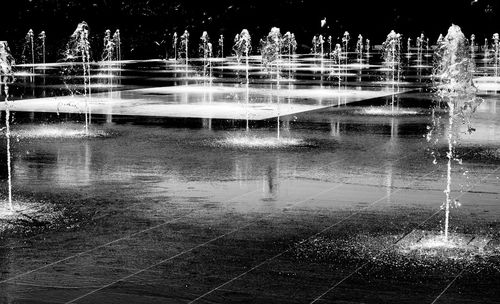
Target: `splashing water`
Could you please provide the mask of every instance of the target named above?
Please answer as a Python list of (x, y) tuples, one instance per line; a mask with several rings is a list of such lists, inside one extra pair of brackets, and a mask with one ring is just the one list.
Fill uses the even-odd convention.
[(102, 60), (105, 61), (112, 61), (114, 57), (114, 53), (115, 47), (114, 42), (111, 38), (111, 32), (108, 28), (105, 32), (104, 37), (103, 45), (104, 47), (102, 56)]
[[(251, 37), (247, 29), (243, 29), (240, 34), (235, 36), (235, 43), (233, 49), (237, 57), (238, 62), (241, 62), (241, 58), (245, 55), (245, 60), (246, 82), (246, 105), (248, 108), (249, 100), (249, 55), (252, 49), (251, 44)], [(246, 119), (246, 128), (249, 132), (249, 114), (247, 110)]]
[(16, 205), (13, 210), (0, 206), (0, 217), (3, 221), (0, 221), (0, 234), (4, 236), (10, 234), (21, 234), (24, 236), (35, 233), (39, 233), (48, 229), (71, 229), (79, 226), (79, 222), (81, 222), (82, 216), (68, 208), (61, 207), (46, 201), (37, 201), (29, 199), (16, 199)]
[(73, 95), (76, 90), (71, 89), (70, 83), (75, 79), (73, 74), (78, 72), (78, 68), (81, 64), (82, 69), (81, 73), (83, 74), (83, 87), (84, 89), (83, 94), (85, 97), (85, 129), (87, 133), (91, 122), (91, 110), (89, 100), (91, 97), (91, 78), (90, 55), (89, 28), (87, 23), (84, 21), (79, 24), (71, 36), (67, 44), (63, 61), (69, 62), (70, 64), (63, 72), (65, 85), (71, 92)]
[(175, 31), (172, 37), (172, 46), (174, 53), (174, 60), (177, 60), (178, 44), (178, 35)]
[[(35, 69), (34, 65), (35, 63), (35, 54), (34, 31), (30, 28), (25, 37), (25, 39), (22, 52), (22, 62), (24, 63), (28, 63), (28, 62), (32, 65), (31, 69), (31, 73), (33, 73), (34, 75)], [(30, 80), (32, 81), (35, 79), (32, 77), (30, 77)]]
[(471, 132), (470, 119), (471, 116), (482, 101), (475, 96), (477, 90), (474, 86), (472, 81), (474, 68), (474, 63), (471, 59), (470, 54), (470, 48), (467, 41), (459, 26), (451, 25), (445, 38), (440, 37), (434, 60), (434, 69), (433, 73), (434, 83), (438, 96), (448, 104), (449, 117), (448, 132), (447, 136), (448, 150), (446, 154), (447, 160), (447, 178), (446, 187), (444, 191), (446, 198), (443, 208), (445, 210), (444, 239), (448, 241), (451, 199), (451, 176), (452, 162), (455, 158), (454, 153), (454, 141), (453, 130), (454, 118), (458, 117), (462, 117), (467, 124), (469, 132)]
[(218, 53), (218, 57), (223, 58), (224, 58), (224, 37), (222, 34), (219, 36), (218, 45), (219, 46)]
[(298, 146), (303, 146), (307, 144), (304, 140), (295, 138), (288, 138), (280, 137), (282, 138), (270, 137), (260, 137), (255, 135), (243, 134), (237, 134), (235, 135), (229, 135), (222, 139), (216, 142), (218, 145), (226, 147), (249, 148), (257, 148), (255, 149), (264, 148), (262, 149), (269, 148), (273, 149), (280, 148)]
[(115, 48), (115, 57), (117, 61), (122, 60), (121, 49), (121, 37), (120, 30), (118, 29), (116, 29), (113, 35), (113, 40), (112, 38)]
[(414, 115), (419, 114), (419, 111), (410, 109), (402, 109), (394, 110), (390, 108), (382, 107), (366, 107), (368, 108), (363, 108), (358, 111), (359, 114), (366, 115), (370, 115), (391, 116), (395, 116)]
[(5, 105), (6, 119), (5, 121), (6, 125), (5, 129), (6, 141), (7, 158), (8, 180), (8, 205), (10, 210), (14, 210), (12, 200), (12, 187), (11, 164), (10, 141), (11, 134), (10, 133), (10, 106), (11, 106), (9, 98), (9, 83), (14, 82), (12, 67), (15, 63), (10, 51), (9, 47), (6, 41), (0, 41), (0, 83), (3, 83), (4, 89), (3, 91), (5, 95)]
[(46, 62), (46, 35), (45, 31), (41, 31), (38, 37), (41, 43), (42, 61), (43, 64), (47, 63)]
[[(280, 90), (280, 65), (282, 45), (283, 39), (279, 28), (273, 27), (265, 39), (261, 40), (261, 50), (262, 60), (266, 67), (266, 69), (274, 64), (276, 69), (276, 76), (277, 90)], [(277, 126), (277, 135), (278, 141), (280, 138), (280, 115), (279, 108), (280, 98), (278, 95), (277, 100), (278, 105)]]
[(356, 45), (356, 51), (358, 62), (360, 63), (362, 62), (363, 52), (363, 36), (360, 34), (359, 33), (358, 38)]
[(443, 236), (432, 232), (413, 231), (407, 238), (395, 242), (401, 235), (383, 235), (366, 233), (362, 234), (337, 237), (320, 236), (297, 243), (292, 247), (289, 254), (296, 260), (314, 261), (318, 263), (339, 264), (343, 265), (353, 261), (364, 263), (371, 266), (384, 269), (389, 276), (393, 275), (390, 270), (400, 270), (402, 275), (406, 276), (413, 271), (420, 269), (434, 269), (439, 273), (441, 269), (458, 265), (462, 268), (464, 262), (479, 268), (484, 267), (498, 266), (498, 254), (499, 246), (487, 236), (476, 236), (455, 234), (451, 235), (449, 240), (444, 240)]
[(77, 125), (68, 124), (62, 124), (58, 125), (37, 125), (33, 127), (24, 128), (12, 131), (10, 135), (17, 138), (38, 139), (61, 138), (80, 138), (103, 137), (107, 137), (111, 135), (108, 132), (100, 130), (95, 130), (91, 129), (87, 132)]
[(448, 139), (447, 164), (447, 181), (446, 188), (444, 191), (446, 197), (445, 206), (445, 229), (444, 227), (445, 241), (449, 240), (448, 239), (449, 227), (449, 215), (451, 200), (450, 196), (451, 192), (451, 162), (453, 158), (453, 115), (454, 107), (453, 103), (450, 103), (449, 108), (450, 113), (449, 118), (449, 129), (447, 139)]
[(211, 79), (211, 75), (207, 74), (207, 70), (211, 70), (211, 61), (209, 60), (212, 56), (212, 45), (208, 34), (205, 30), (200, 38), (199, 52), (203, 59), (203, 77), (210, 77)]
[(190, 35), (188, 31), (186, 29), (183, 34), (180, 38), (181, 39), (180, 48), (180, 54), (184, 53), (185, 57), (186, 69), (188, 65), (189, 55), (189, 37)]
[(342, 49), (341, 45), (336, 43), (334, 51), (332, 53), (332, 61), (334, 64), (332, 67), (332, 71), (330, 75), (336, 78), (337, 78), (338, 89), (340, 92), (341, 88), (342, 78), (343, 71), (341, 67)]
[[(386, 40), (382, 46), (383, 50), (383, 54), (384, 64), (390, 71), (387, 76), (386, 81), (392, 83), (392, 88), (393, 92), (396, 84), (400, 82), (401, 74), (401, 42), (402, 36), (394, 31), (391, 31), (387, 36)], [(391, 104), (391, 108), (394, 112), (394, 95), (392, 95)], [(398, 88), (399, 91), (399, 85)]]
[(297, 47), (297, 42), (294, 33), (292, 33), (288, 31), (283, 36), (282, 46), (282, 50), (283, 54), (288, 54), (289, 57), (296, 53)]

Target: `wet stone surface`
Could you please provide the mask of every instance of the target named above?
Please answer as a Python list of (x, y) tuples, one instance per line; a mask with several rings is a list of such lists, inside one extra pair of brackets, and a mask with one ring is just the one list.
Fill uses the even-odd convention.
[[(455, 157), (451, 164), (451, 209), (449, 241), (443, 241), (444, 210), (447, 164), (448, 113), (427, 90), (429, 67), (408, 68), (406, 80), (395, 86), (383, 82), (384, 72), (377, 63), (350, 65), (342, 83), (354, 98), (339, 99), (336, 78), (328, 78), (332, 71), (319, 69), (311, 58), (298, 57), (295, 63), (283, 66), (283, 83), (279, 87), (252, 57), (250, 102), (264, 109), (265, 115), (247, 118), (243, 69), (231, 59), (214, 62), (213, 79), (201, 78), (199, 62), (187, 67), (168, 61), (131, 61), (112, 67), (93, 65), (96, 101), (103, 111), (94, 113), (87, 134), (82, 110), (55, 112), (59, 96), (67, 96), (54, 64), (35, 77), (35, 86), (19, 80), (12, 89), (13, 99), (38, 108), (12, 112), (12, 185), (16, 212), (0, 207), (0, 303), (417, 303), (498, 303), (500, 296), (500, 208), (499, 115), (496, 110), (500, 100), (497, 94), (480, 92), (484, 100), (470, 121), (476, 130), (470, 134), (463, 122), (454, 123)], [(164, 104), (188, 105), (197, 115), (146, 115), (118, 112), (126, 108)], [(195, 105), (217, 103), (216, 96), (242, 116), (217, 119)], [(0, 161), (1, 202), (7, 197), (7, 167)], [(285, 110), (297, 105), (308, 111), (280, 112), (279, 139), (277, 126), (278, 102)], [(0, 158), (6, 159), (5, 136), (0, 137)], [(366, 92), (385, 92), (383, 96), (359, 97)]]

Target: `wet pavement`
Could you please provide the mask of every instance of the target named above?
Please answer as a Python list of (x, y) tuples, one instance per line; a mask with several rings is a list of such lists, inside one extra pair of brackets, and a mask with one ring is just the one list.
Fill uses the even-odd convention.
[[(90, 136), (82, 135), (82, 114), (14, 112), (12, 155), (14, 199), (25, 208), (20, 216), (3, 216), (0, 246), (0, 303), (425, 303), (498, 303), (500, 296), (500, 221), (500, 120), (496, 109), (500, 102), (498, 95), (481, 93), (484, 100), (472, 119), (473, 133), (467, 133), (465, 124), (457, 123), (454, 131), (456, 159), (452, 164), (452, 186), (451, 235), (455, 243), (450, 249), (439, 245), (444, 219), (442, 205), (445, 200), (448, 121), (446, 109), (430, 107), (435, 102), (429, 93), (411, 82), (396, 98), (395, 111), (410, 110), (400, 115), (391, 115), (391, 96), (325, 107), (281, 117), (279, 141), (275, 118), (249, 122), (249, 132), (244, 121), (228, 119), (164, 118), (125, 115), (95, 115)], [(145, 62), (126, 65), (120, 85), (131, 90), (163, 90), (164, 86), (185, 84), (169, 84), (170, 80), (146, 80), (140, 74), (164, 73), (158, 63)], [(27, 84), (14, 89), (16, 100), (43, 97), (43, 89)], [(321, 86), (321, 76), (305, 69), (293, 73), (306, 73), (304, 86)], [(366, 70), (363, 89), (380, 88), (377, 77)], [(253, 85), (270, 86), (265, 75), (252, 78)], [(6, 167), (1, 164), (2, 196), (6, 196)], [(347, 89), (358, 90), (357, 76), (348, 76)], [(297, 97), (303, 104), (318, 105), (318, 98)], [(57, 89), (46, 89), (45, 97), (61, 95)], [(234, 68), (221, 80), (238, 79)], [(335, 89), (336, 82), (325, 77), (323, 85)], [(188, 85), (203, 85), (205, 81), (192, 80)], [(301, 89), (301, 81), (296, 81), (294, 89)], [(367, 109), (378, 109), (375, 115)], [(5, 157), (5, 144), (0, 153)]]

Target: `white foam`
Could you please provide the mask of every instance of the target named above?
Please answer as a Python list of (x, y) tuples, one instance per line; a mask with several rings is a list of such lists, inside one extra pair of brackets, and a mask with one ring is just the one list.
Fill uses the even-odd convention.
[(296, 138), (282, 137), (279, 138), (270, 136), (262, 137), (255, 135), (239, 134), (237, 135), (230, 135), (223, 139), (218, 141), (218, 145), (245, 148), (278, 148), (294, 146), (300, 146), (305, 144), (304, 140)]

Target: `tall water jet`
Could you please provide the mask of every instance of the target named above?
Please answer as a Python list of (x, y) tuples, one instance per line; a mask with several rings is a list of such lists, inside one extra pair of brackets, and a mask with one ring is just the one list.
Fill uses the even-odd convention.
[(320, 34), (318, 37), (318, 41), (320, 53), (321, 58), (325, 57), (324, 56), (324, 43), (325, 41), (323, 35)]
[(356, 49), (357, 59), (360, 64), (362, 62), (363, 52), (363, 37), (360, 33), (358, 36), (358, 39), (356, 45)]
[[(34, 41), (34, 34), (32, 29), (30, 29), (28, 33), (29, 38), (30, 38), (31, 56), (31, 63), (34, 65), (35, 61)], [(33, 71), (34, 69), (34, 67), (33, 66)]]
[(113, 37), (113, 41), (115, 49), (115, 56), (117, 61), (119, 61), (122, 59), (121, 48), (121, 39), (120, 30), (118, 29), (114, 31)]
[(345, 58), (345, 62), (346, 68), (347, 70), (348, 58), (348, 48), (350, 39), (350, 35), (348, 31), (345, 31), (342, 40), (343, 46)]
[(347, 83), (347, 78), (349, 58), (349, 47), (350, 35), (348, 31), (345, 31), (343, 35), (342, 39), (344, 62), (344, 67), (343, 71), (344, 73), (344, 83)]
[(203, 31), (201, 38), (200, 36), (199, 54), (203, 59), (203, 76), (204, 78), (208, 76), (207, 73), (207, 69), (209, 68), (210, 62), (209, 58), (212, 51), (212, 45), (211, 45), (209, 36), (207, 32), (208, 31)]
[(318, 41), (320, 53), (320, 86), (323, 87), (323, 83), (324, 65), (324, 43), (325, 41), (323, 35), (320, 34), (318, 38)]
[[(396, 83), (399, 83), (400, 77), (401, 55), (401, 35), (395, 32), (396, 31), (391, 31), (388, 35), (386, 40), (382, 46), (383, 50), (383, 54), (384, 64), (390, 71), (386, 80), (391, 82), (393, 91)], [(391, 109), (392, 113), (394, 110), (394, 94), (392, 96)]]
[(89, 100), (91, 97), (91, 78), (90, 55), (89, 28), (87, 23), (84, 21), (79, 24), (71, 36), (64, 53), (65, 60), (71, 63), (71, 67), (77, 62), (81, 62), (83, 77), (83, 94), (85, 98), (85, 132), (88, 136), (89, 127), (91, 120), (91, 110), (89, 104)]
[(475, 55), (475, 50), (476, 46), (475, 41), (475, 36), (473, 33), (470, 38), (471, 55), (471, 57), (474, 61)]
[(41, 43), (42, 61), (43, 64), (47, 63), (46, 62), (46, 35), (45, 31), (41, 31), (38, 37)]
[(312, 52), (315, 56), (318, 52), (319, 45), (318, 40), (318, 36), (314, 35), (316, 36), (313, 36), (312, 43)]
[(102, 60), (105, 61), (109, 61), (113, 60), (113, 55), (115, 48), (113, 40), (111, 38), (111, 32), (108, 28), (105, 32), (103, 40), (103, 47)]
[[(332, 55), (332, 59), (334, 64), (335, 69), (331, 72), (334, 76), (336, 73), (339, 93), (341, 89), (342, 70), (341, 65), (342, 52), (342, 48), (340, 44), (336, 44), (335, 48)], [(339, 100), (339, 106), (340, 104), (340, 98)]]
[[(237, 57), (238, 62), (241, 62), (242, 57), (245, 56), (246, 85), (246, 105), (248, 109), (249, 97), (249, 55), (251, 51), (251, 37), (247, 29), (243, 29), (239, 35), (237, 35), (238, 38), (233, 47), (233, 49)], [(249, 131), (249, 122), (248, 111), (247, 109), (246, 122), (246, 130)]]
[(365, 48), (365, 52), (367, 60), (368, 61), (370, 57), (370, 53), (371, 49), (370, 40), (368, 39), (366, 39)]
[(34, 43), (34, 33), (32, 29), (30, 29), (26, 35), (25, 40), (25, 44), (28, 49), (29, 47), (29, 55), (31, 60), (31, 64), (34, 65), (35, 61), (35, 53), (34, 48), (35, 50)]
[(286, 54), (290, 57), (296, 53), (297, 45), (297, 41), (296, 41), (294, 33), (292, 33), (288, 31), (283, 35), (282, 48), (282, 54)]
[(224, 58), (224, 36), (221, 34), (219, 37), (218, 43), (219, 49), (218, 53), (220, 58)]
[[(261, 41), (261, 51), (263, 63), (265, 64), (266, 68), (270, 67), (274, 64), (276, 68), (276, 72), (277, 90), (281, 89), (280, 88), (280, 62), (282, 43), (282, 36), (279, 28), (273, 27), (265, 39)], [(277, 134), (278, 140), (280, 137), (280, 118), (279, 107), (280, 99), (278, 94), (278, 104), (277, 127)]]
[(174, 53), (174, 60), (177, 60), (178, 43), (178, 37), (177, 32), (174, 32), (172, 39), (172, 46)]
[(10, 140), (10, 108), (11, 104), (9, 98), (9, 83), (14, 81), (12, 67), (15, 63), (14, 59), (11, 54), (8, 45), (6, 41), (0, 41), (0, 83), (3, 84), (3, 92), (5, 96), (6, 127), (5, 127), (7, 158), (8, 182), (8, 207), (13, 211), (12, 194), (12, 188), (11, 165)]
[(485, 38), (483, 48), (483, 56), (484, 66), (486, 66), (488, 62), (489, 58), (489, 43), (487, 38)]
[(328, 51), (329, 59), (332, 59), (333, 45), (333, 39), (331, 35), (330, 36), (329, 35), (327, 39), (328, 47)]
[(409, 37), (407, 40), (407, 51), (406, 55), (408, 59), (408, 61), (411, 57), (411, 45), (412, 39)]
[(452, 162), (455, 158), (453, 146), (455, 140), (453, 134), (453, 125), (455, 116), (460, 116), (464, 118), (468, 125), (469, 132), (471, 132), (470, 122), (469, 120), (470, 116), (480, 104), (481, 100), (475, 97), (477, 90), (473, 83), (474, 62), (470, 56), (470, 47), (467, 40), (459, 27), (453, 24), (449, 29), (447, 35), (440, 41), (435, 52), (433, 77), (435, 88), (439, 97), (447, 103), (449, 111), (449, 126), (447, 138), (448, 143), (447, 160), (447, 183), (444, 191), (446, 198), (444, 205), (445, 214), (444, 235), (445, 240), (448, 241), (451, 200), (451, 172)]
[[(492, 38), (493, 42), (494, 60), (494, 68), (495, 78), (499, 77), (498, 76), (498, 72), (500, 56), (500, 35), (497, 33), (495, 33)], [(494, 80), (497, 81), (497, 79)]]
[(426, 58), (430, 57), (429, 50), (430, 52), (430, 39), (427, 37), (425, 41), (426, 49)]
[[(35, 55), (34, 34), (33, 30), (29, 28), (29, 30), (25, 36), (25, 39), (23, 47), (22, 56), (22, 60), (24, 63), (28, 63), (28, 61), (31, 65), (31, 72), (34, 73)], [(32, 77), (30, 77), (30, 81), (34, 81)]]
[(420, 65), (421, 64), (423, 60), (422, 59), (423, 51), (425, 40), (424, 34), (422, 33), (419, 37), (418, 36), (416, 40), (417, 52), (417, 61)]
[(186, 69), (188, 65), (189, 51), (189, 37), (190, 35), (188, 31), (186, 29), (183, 34), (180, 38), (181, 38), (180, 49), (185, 55), (185, 59), (186, 67)]
[(109, 29), (105, 31), (103, 41), (103, 50), (101, 58), (102, 58), (102, 61), (107, 62), (108, 78), (108, 84), (112, 84), (112, 75), (111, 62), (116, 59), (117, 55), (117, 50), (114, 37), (112, 39), (111, 35), (111, 31)]
[(289, 68), (288, 69), (289, 72), (288, 79), (291, 79), (292, 69), (292, 62), (291, 64), (292, 57), (296, 52), (297, 46), (297, 42), (294, 34), (288, 31), (283, 35), (282, 48), (282, 53), (287, 55), (288, 59), (288, 64)]

